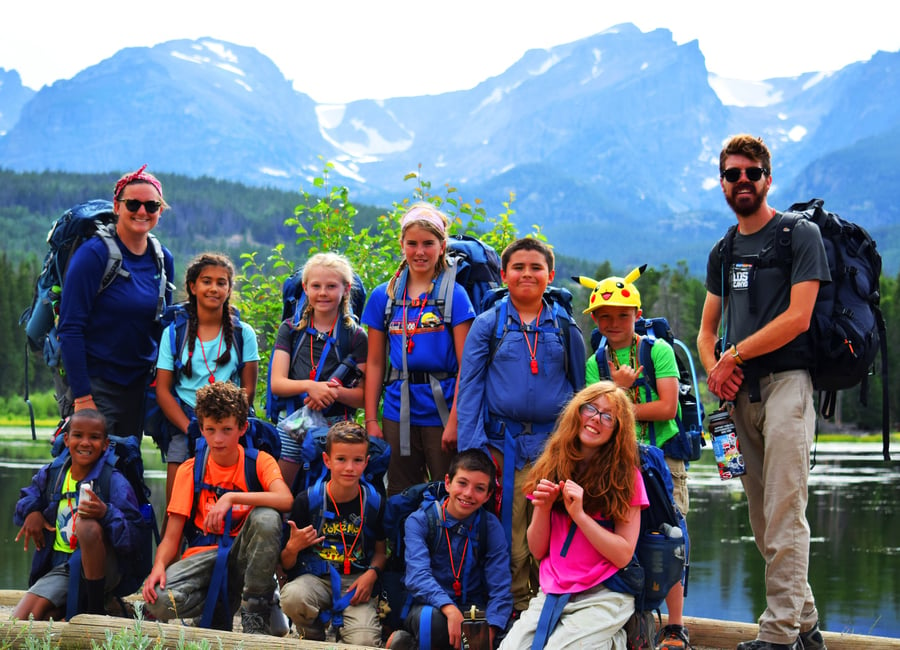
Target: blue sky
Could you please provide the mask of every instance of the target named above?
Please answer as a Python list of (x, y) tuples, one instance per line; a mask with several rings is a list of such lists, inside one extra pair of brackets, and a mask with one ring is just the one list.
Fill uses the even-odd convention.
[(638, 0), (631, 2), (596, 0), (453, 0), (315, 0), (243, 0), (154, 0), (142, 3), (102, 0), (79, 2), (17, 0), (0, 8), (0, 68), (18, 70), (24, 84), (35, 89), (69, 77), (129, 46), (149, 46), (172, 39), (211, 37), (255, 48), (273, 60), (295, 87), (320, 103), (438, 93), (468, 88), (505, 70), (530, 48), (547, 48), (595, 34), (619, 23), (632, 22), (643, 31), (668, 28), (678, 44), (697, 39), (710, 71), (725, 77), (753, 80), (835, 70), (853, 62), (868, 59), (878, 50), (900, 51), (900, 33), (889, 0), (857, 0), (847, 3), (816, 3), (800, 0)]

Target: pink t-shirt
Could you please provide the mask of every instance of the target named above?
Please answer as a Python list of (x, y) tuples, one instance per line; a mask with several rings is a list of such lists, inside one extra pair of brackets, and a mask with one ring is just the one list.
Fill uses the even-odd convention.
[[(567, 512), (554, 509), (551, 514), (550, 527), (550, 544), (548, 554), (541, 560), (539, 573), (541, 589), (546, 593), (556, 594), (569, 593), (579, 593), (597, 585), (613, 575), (618, 569), (593, 547), (580, 529), (576, 527), (575, 532), (564, 557), (561, 553), (571, 527), (572, 521)], [(639, 469), (635, 468), (636, 475), (635, 492), (631, 505), (642, 509), (648, 507), (649, 502)], [(593, 515), (595, 519), (601, 519), (601, 514)]]

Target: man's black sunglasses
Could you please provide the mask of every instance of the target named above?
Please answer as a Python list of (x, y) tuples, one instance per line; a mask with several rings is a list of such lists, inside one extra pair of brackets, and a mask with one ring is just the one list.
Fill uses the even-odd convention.
[(134, 213), (138, 212), (141, 206), (143, 205), (147, 214), (153, 214), (159, 211), (162, 205), (160, 201), (146, 201), (142, 202), (136, 199), (117, 199), (118, 202), (124, 203), (126, 207), (129, 211)]
[(729, 168), (721, 173), (721, 177), (731, 183), (735, 183), (740, 179), (742, 171), (746, 173), (747, 178), (752, 182), (758, 182), (764, 175), (768, 175), (768, 170), (760, 167), (750, 167), (745, 169), (739, 168)]

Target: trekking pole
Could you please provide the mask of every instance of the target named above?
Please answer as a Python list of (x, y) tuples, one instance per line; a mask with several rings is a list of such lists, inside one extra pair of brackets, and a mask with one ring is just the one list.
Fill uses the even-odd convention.
[(33, 406), (30, 400), (29, 393), (29, 379), (28, 375), (29, 359), (29, 352), (27, 342), (25, 348), (25, 362), (24, 366), (25, 370), (24, 379), (24, 400), (28, 407), (30, 418), (32, 441), (36, 440), (35, 418)]

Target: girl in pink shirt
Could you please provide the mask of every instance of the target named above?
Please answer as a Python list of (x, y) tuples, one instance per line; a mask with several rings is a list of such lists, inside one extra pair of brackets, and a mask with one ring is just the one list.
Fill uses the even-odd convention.
[[(632, 405), (626, 393), (610, 382), (600, 382), (587, 387), (574, 396), (561, 415), (558, 426), (532, 470), (525, 489), (535, 508), (527, 533), (529, 548), (540, 564), (540, 591), (513, 627), (500, 648), (556, 647), (588, 647), (600, 649), (626, 648), (623, 628), (634, 609), (633, 596), (608, 589), (603, 583), (632, 560), (640, 528), (640, 510), (649, 504), (640, 473)], [(548, 611), (555, 610), (555, 623), (540, 622), (546, 602)]]

